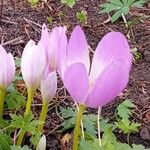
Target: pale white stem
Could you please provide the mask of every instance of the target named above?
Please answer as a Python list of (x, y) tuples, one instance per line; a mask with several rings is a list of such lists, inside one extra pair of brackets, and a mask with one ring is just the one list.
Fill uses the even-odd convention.
[(121, 14), (124, 22), (126, 26), (127, 28), (128, 26), (128, 24), (126, 19), (123, 13)]
[(98, 132), (99, 146), (101, 147), (102, 146), (102, 142), (100, 132), (101, 132), (100, 127), (100, 119), (101, 111), (101, 107), (99, 105), (98, 110), (98, 115), (97, 120)]

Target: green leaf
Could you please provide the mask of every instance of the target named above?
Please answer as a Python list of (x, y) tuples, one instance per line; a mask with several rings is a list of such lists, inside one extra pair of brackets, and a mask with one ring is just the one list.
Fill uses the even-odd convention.
[(65, 4), (72, 8), (75, 4), (76, 2), (76, 0), (61, 0), (61, 3)]
[(37, 126), (40, 122), (36, 120), (34, 120), (34, 118), (31, 112), (29, 115), (24, 117), (15, 115), (11, 115), (12, 121), (10, 125), (15, 128), (17, 129), (19, 128), (26, 132), (31, 132), (29, 133), (35, 134), (37, 132), (36, 129)]
[(122, 10), (121, 9), (119, 10), (113, 14), (112, 18), (111, 16), (111, 21), (114, 22), (119, 19), (122, 15)]
[(132, 114), (132, 110), (135, 106), (132, 102), (131, 100), (126, 100), (124, 101), (120, 104), (119, 105), (116, 110), (117, 110), (117, 115), (121, 118), (127, 118), (128, 119)]
[(126, 15), (129, 13), (129, 7), (127, 6), (123, 8), (122, 11), (123, 14)]
[(116, 138), (116, 137), (112, 131), (112, 128), (109, 128), (106, 130), (105, 131), (102, 138), (103, 144), (103, 145), (107, 146), (105, 145), (114, 144), (115, 143), (117, 139)]
[(146, 2), (146, 0), (140, 0), (138, 1), (133, 3), (132, 6), (132, 7), (136, 7), (141, 8)]
[(96, 127), (97, 121), (96, 123), (97, 119), (97, 116), (95, 115), (84, 115), (83, 118), (83, 125), (85, 129), (86, 132), (95, 137), (96, 137), (97, 131), (97, 125)]
[(108, 0), (109, 2), (118, 6), (123, 7), (124, 6), (121, 0)]
[(26, 101), (24, 100), (27, 99), (16, 90), (13, 90), (13, 91), (7, 94), (5, 98), (5, 99), (8, 109), (16, 109), (16, 110), (20, 109), (20, 108), (25, 106), (26, 105)]
[(12, 147), (11, 145), (11, 150), (33, 150), (31, 149), (26, 145), (25, 145), (22, 147), (14, 145)]
[(124, 6), (128, 6), (128, 0), (122, 0), (122, 1), (124, 5)]
[(82, 12), (78, 12), (77, 11), (76, 16), (79, 21), (79, 22), (84, 23), (86, 24), (87, 22), (87, 12), (84, 10), (80, 11)]
[(9, 123), (2, 118), (0, 118), (0, 127), (4, 128), (9, 126)]
[(100, 5), (101, 8), (100, 13), (108, 13), (115, 10), (119, 10), (120, 8), (121, 7), (111, 3), (106, 3), (108, 4), (104, 4)]
[(35, 147), (36, 147), (38, 143), (41, 138), (42, 132), (37, 131), (34, 135), (32, 135), (31, 139), (30, 137), (30, 141), (34, 146)]
[(64, 120), (65, 121), (61, 123), (63, 124), (61, 124), (63, 128), (62, 131), (68, 130), (69, 129), (74, 128), (76, 119), (76, 112), (73, 108), (69, 107), (66, 108), (60, 107), (61, 114), (62, 118), (66, 119)]
[(38, 0), (28, 0), (29, 3), (33, 6), (38, 5), (36, 4), (40, 1)]
[(138, 145), (132, 144), (133, 149), (131, 150), (150, 150), (150, 147), (149, 149), (145, 149), (145, 147), (141, 145)]
[(70, 118), (66, 120), (61, 124), (63, 128), (62, 131), (64, 131), (75, 127), (75, 121), (76, 123), (75, 117), (71, 117), (73, 118)]
[(108, 2), (101, 5), (100, 6), (100, 12), (102, 13), (106, 13), (113, 12), (113, 14), (111, 18), (112, 22), (114, 22), (122, 16), (122, 14), (127, 15), (129, 12), (131, 7), (141, 7), (145, 4), (146, 0), (108, 0)]
[(10, 146), (12, 143), (12, 141), (10, 137), (5, 134), (1, 131), (0, 132), (0, 148), (3, 150), (10, 150)]
[(62, 118), (66, 119), (71, 117), (75, 117), (76, 113), (76, 112), (73, 108), (69, 107), (66, 108), (60, 107), (61, 114)]
[(135, 123), (133, 122), (131, 123), (129, 119), (126, 118), (126, 119), (119, 120), (118, 122), (115, 122), (116, 127), (122, 130), (125, 134), (138, 132), (138, 127), (139, 129), (140, 125), (139, 123)]
[(80, 143), (79, 147), (80, 145), (80, 150), (102, 150), (99, 145), (98, 140), (99, 139), (92, 140), (94, 141), (89, 141), (82, 139), (81, 138)]
[(100, 124), (101, 132), (105, 132), (107, 130), (111, 128), (113, 130), (115, 130), (115, 126), (113, 124), (109, 123), (109, 119), (103, 119), (103, 118), (100, 120)]
[(16, 57), (15, 59), (15, 63), (16, 67), (20, 67), (21, 65), (21, 58)]
[(128, 144), (124, 143), (118, 143), (117, 141), (115, 148), (116, 146), (116, 150), (132, 150), (132, 149)]

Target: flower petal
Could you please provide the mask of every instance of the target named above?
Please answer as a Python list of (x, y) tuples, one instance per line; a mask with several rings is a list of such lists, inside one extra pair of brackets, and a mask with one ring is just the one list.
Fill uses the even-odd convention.
[(126, 66), (129, 68), (131, 67), (132, 60), (132, 56), (130, 52), (130, 48), (128, 42), (126, 38), (122, 33), (116, 32), (110, 32), (102, 38), (102, 39), (98, 45), (95, 52), (93, 59), (90, 75), (90, 82), (92, 83), (96, 82), (95, 81), (98, 77), (103, 71), (112, 61), (120, 59), (124, 61)]
[(0, 45), (0, 88), (7, 88), (11, 83), (12, 82), (15, 75), (15, 64), (13, 56), (9, 53), (10, 54), (7, 54), (4, 48)]
[(85, 65), (88, 72), (89, 72), (90, 61), (89, 60), (89, 55), (88, 46), (85, 35), (83, 31), (80, 26), (76, 26), (72, 33), (70, 38), (69, 40), (67, 55), (68, 63), (67, 61), (68, 65), (67, 63), (68, 66), (74, 63), (81, 63)]
[(48, 101), (52, 100), (56, 93), (57, 87), (57, 78), (56, 71), (49, 72), (48, 73), (46, 69), (46, 73), (41, 82), (41, 90), (42, 98), (44, 101)]
[(7, 56), (7, 70), (6, 74), (7, 74), (5, 78), (5, 84), (7, 88), (11, 83), (13, 80), (15, 76), (15, 62), (13, 57), (11, 53), (8, 53)]
[(78, 102), (84, 104), (85, 99), (87, 98), (88, 92), (88, 76), (87, 71), (84, 65), (80, 63), (75, 63), (77, 64), (74, 64), (68, 67), (65, 72), (63, 82), (64, 80), (64, 84), (66, 88), (69, 92), (73, 99)]
[(49, 62), (49, 57), (50, 53), (49, 55), (50, 44), (51, 44), (49, 40), (50, 36), (49, 31), (48, 33), (48, 29), (45, 24), (43, 24), (42, 29), (41, 39), (40, 39), (39, 43), (43, 44), (44, 49), (45, 51), (47, 62)]
[(36, 90), (38, 88), (42, 78), (43, 77), (46, 65), (46, 59), (44, 49), (41, 44), (35, 45), (35, 42), (34, 45), (32, 41), (29, 41), (24, 49), (22, 56), (21, 65), (21, 69), (23, 77), (28, 88), (33, 88), (31, 89)]
[(53, 67), (51, 68), (58, 69), (59, 67), (60, 71), (63, 67), (62, 66), (64, 62), (65, 59), (66, 61), (66, 54), (67, 40), (66, 31), (66, 27), (55, 27), (52, 32), (50, 38), (50, 65)]
[(125, 62), (124, 62), (121, 60), (114, 62), (111, 64), (106, 68), (104, 70), (98, 78), (95, 84), (92, 88), (88, 98), (86, 102), (86, 105), (90, 107), (97, 107), (102, 106), (106, 104), (112, 100), (116, 97), (118, 97), (116, 96), (122, 92), (122, 91), (127, 85), (129, 77), (129, 70), (126, 66)]

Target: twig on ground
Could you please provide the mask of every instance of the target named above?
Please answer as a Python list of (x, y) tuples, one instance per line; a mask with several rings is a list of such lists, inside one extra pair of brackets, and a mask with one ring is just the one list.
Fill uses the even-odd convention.
[(1, 43), (2, 46), (9, 45), (14, 45), (19, 44), (25, 42), (23, 40), (23, 36), (19, 36), (19, 37), (13, 39), (4, 43)]
[(41, 28), (43, 27), (39, 24), (33, 21), (26, 18), (22, 18), (28, 23), (33, 24)]
[(15, 24), (16, 26), (17, 22), (15, 22), (8, 20), (1, 19), (1, 23), (2, 22), (9, 24)]

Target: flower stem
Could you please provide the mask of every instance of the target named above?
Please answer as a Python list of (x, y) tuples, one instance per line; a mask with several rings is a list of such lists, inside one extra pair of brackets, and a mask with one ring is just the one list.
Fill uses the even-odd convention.
[(32, 89), (28, 89), (28, 98), (26, 106), (26, 110), (25, 111), (24, 116), (28, 116), (30, 112), (31, 108), (32, 100), (33, 100), (34, 92)]
[(6, 91), (7, 90), (0, 90), (0, 118), (2, 118), (3, 114), (3, 109), (4, 103), (4, 99)]
[(22, 129), (21, 128), (19, 132), (18, 136), (19, 134), (16, 145), (19, 146), (22, 144), (22, 141), (24, 137), (25, 133)]
[(77, 115), (75, 129), (74, 130), (73, 145), (73, 150), (78, 150), (78, 144), (80, 132), (80, 128), (81, 122), (83, 115), (84, 109), (85, 111), (85, 106), (83, 105), (79, 105), (79, 111), (77, 111)]
[(39, 132), (40, 130), (42, 132), (45, 120), (46, 120), (47, 110), (48, 112), (48, 106), (49, 106), (47, 101), (43, 101), (42, 110), (40, 114), (39, 122), (40, 121), (41, 122), (38, 126), (37, 128)]
[(98, 133), (99, 145), (101, 148), (102, 144), (101, 137), (100, 132), (101, 134), (100, 127), (100, 119), (101, 111), (101, 107), (99, 105), (98, 110), (98, 116), (97, 121), (98, 129)]
[[(32, 100), (33, 100), (34, 92), (32, 89), (28, 89), (28, 97), (27, 101), (26, 108), (24, 115), (24, 117), (28, 116), (30, 112), (31, 108)], [(24, 132), (21, 128), (18, 135), (17, 146), (18, 144), (18, 146), (22, 144), (22, 141), (24, 137), (25, 133), (25, 130)]]

